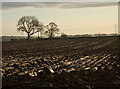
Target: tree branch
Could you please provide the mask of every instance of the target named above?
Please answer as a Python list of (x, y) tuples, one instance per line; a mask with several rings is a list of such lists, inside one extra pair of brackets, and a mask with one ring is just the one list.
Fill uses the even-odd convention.
[(29, 35), (32, 35), (40, 31), (37, 30), (36, 32), (33, 32)]
[(23, 21), (23, 26), (26, 32), (28, 33), (28, 32), (25, 26), (25, 23)]

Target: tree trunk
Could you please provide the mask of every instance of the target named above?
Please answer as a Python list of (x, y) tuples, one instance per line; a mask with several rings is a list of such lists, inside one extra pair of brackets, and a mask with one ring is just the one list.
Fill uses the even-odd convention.
[(49, 38), (52, 38), (52, 34), (50, 34)]
[(30, 38), (30, 34), (28, 32), (28, 41)]
[(51, 30), (49, 38), (52, 38), (53, 36), (53, 31)]
[(38, 33), (38, 40), (40, 38), (39, 35), (39, 30)]
[(42, 32), (41, 30), (40, 34), (41, 40), (42, 38)]

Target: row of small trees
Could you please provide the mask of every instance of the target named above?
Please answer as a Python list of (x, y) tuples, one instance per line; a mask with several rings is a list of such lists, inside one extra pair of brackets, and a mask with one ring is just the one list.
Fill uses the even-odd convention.
[(53, 22), (51, 22), (47, 25), (46, 26), (39, 22), (38, 19), (34, 16), (25, 16), (21, 17), (18, 21), (17, 26), (17, 30), (23, 32), (27, 33), (28, 39), (29, 40), (31, 35), (36, 34), (34, 33), (38, 33), (38, 39), (39, 37), (39, 33), (41, 36), (42, 38), (42, 34), (44, 34), (48, 36), (50, 38), (54, 37), (55, 34), (59, 34), (59, 29), (57, 25)]

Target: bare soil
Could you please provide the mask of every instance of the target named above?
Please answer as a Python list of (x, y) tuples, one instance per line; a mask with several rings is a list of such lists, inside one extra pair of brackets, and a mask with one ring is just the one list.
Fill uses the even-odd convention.
[(83, 38), (74, 38), (69, 39), (67, 38), (59, 39), (55, 39), (33, 40), (23, 40), (17, 41), (3, 42), (2, 45), (2, 77), (2, 89), (46, 89), (50, 88), (65, 89), (120, 89), (120, 55), (119, 57), (120, 51), (120, 37), (85, 37)]

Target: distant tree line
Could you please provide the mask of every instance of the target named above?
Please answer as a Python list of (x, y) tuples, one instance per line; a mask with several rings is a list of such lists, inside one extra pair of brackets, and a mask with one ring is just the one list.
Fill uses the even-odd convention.
[(25, 16), (21, 17), (18, 21), (17, 26), (17, 30), (23, 32), (27, 33), (28, 41), (30, 38), (30, 36), (36, 33), (38, 33), (38, 38), (42, 38), (42, 36), (43, 34), (49, 37), (50, 38), (52, 38), (56, 35), (54, 34), (59, 34), (59, 29), (56, 23), (55, 22), (51, 22), (47, 25), (46, 26), (39, 22), (37, 18), (34, 16)]

